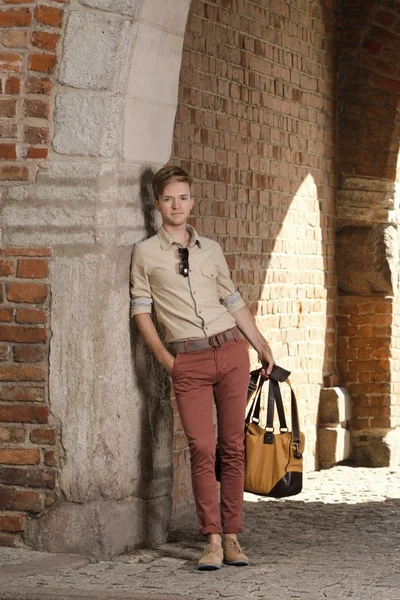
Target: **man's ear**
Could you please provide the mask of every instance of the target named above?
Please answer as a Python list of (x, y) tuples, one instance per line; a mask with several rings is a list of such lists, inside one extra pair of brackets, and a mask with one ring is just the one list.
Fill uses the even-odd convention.
[(155, 208), (155, 209), (159, 211), (160, 210), (159, 207), (159, 201), (158, 199), (154, 199), (153, 203)]

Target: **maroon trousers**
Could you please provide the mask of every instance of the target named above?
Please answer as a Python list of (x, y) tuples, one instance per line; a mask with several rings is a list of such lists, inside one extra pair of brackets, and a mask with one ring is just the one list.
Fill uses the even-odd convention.
[[(244, 484), (244, 424), (249, 372), (249, 358), (245, 343), (240, 339), (225, 342), (222, 346), (188, 353), (181, 353), (176, 356), (172, 374), (172, 379), (179, 412), (190, 450), (192, 483), (201, 534), (226, 533), (239, 533), (242, 529), (243, 490)], [(213, 393), (215, 398), (218, 426), (218, 442), (221, 459), (221, 494), (219, 511), (218, 490), (215, 475), (215, 456), (216, 442), (212, 414)]]

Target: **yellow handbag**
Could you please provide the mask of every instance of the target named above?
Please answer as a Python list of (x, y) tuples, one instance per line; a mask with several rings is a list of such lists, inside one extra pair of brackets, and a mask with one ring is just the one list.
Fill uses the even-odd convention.
[[(301, 492), (302, 487), (303, 456), (305, 440), (304, 434), (300, 431), (297, 404), (295, 394), (288, 379), (290, 372), (280, 367), (275, 366), (268, 380), (261, 377), (260, 369), (251, 373), (249, 390), (250, 404), (245, 423), (245, 491), (260, 495), (279, 498), (295, 495)], [(288, 431), (279, 383), (286, 381), (291, 390), (291, 411), (292, 431)], [(267, 416), (265, 429), (260, 426), (261, 393), (264, 385), (269, 385), (267, 407)], [(277, 408), (280, 426), (280, 433), (274, 433), (274, 414), (275, 404)]]

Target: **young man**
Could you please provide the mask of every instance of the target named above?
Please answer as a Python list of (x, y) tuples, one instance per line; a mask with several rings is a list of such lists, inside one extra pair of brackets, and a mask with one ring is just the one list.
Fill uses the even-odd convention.
[[(249, 371), (249, 359), (245, 344), (239, 334), (240, 330), (258, 353), (260, 360), (269, 364), (265, 374), (271, 373), (274, 361), (269, 345), (257, 329), (254, 319), (231, 281), (229, 270), (219, 244), (198, 234), (187, 222), (194, 200), (191, 195), (191, 176), (179, 167), (171, 166), (162, 169), (155, 174), (153, 182), (155, 206), (162, 216), (162, 226), (156, 235), (134, 246), (131, 273), (132, 313), (142, 336), (158, 361), (172, 378), (180, 416), (190, 449), (192, 482), (200, 530), (207, 538), (207, 544), (198, 565), (201, 570), (219, 569), (225, 563), (239, 566), (249, 564), (240, 546), (236, 536), (242, 529), (242, 518), (244, 475), (244, 423)], [(218, 425), (218, 442), (221, 459), (221, 509), (218, 508), (218, 498), (214, 467), (216, 442), (212, 417), (212, 401), (214, 393)], [(165, 333), (165, 348), (150, 317), (153, 304), (159, 322)], [(221, 545), (221, 533), (225, 538)]]

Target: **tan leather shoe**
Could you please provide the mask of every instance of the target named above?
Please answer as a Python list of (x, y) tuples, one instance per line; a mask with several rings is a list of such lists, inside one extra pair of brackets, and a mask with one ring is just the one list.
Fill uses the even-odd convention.
[(245, 566), (249, 565), (249, 561), (247, 557), (243, 552), (238, 541), (232, 538), (225, 537), (222, 546), (224, 554), (224, 561), (227, 565), (238, 566)]
[(198, 563), (198, 570), (214, 570), (222, 568), (223, 556), (223, 552), (222, 547), (218, 544), (208, 542)]

